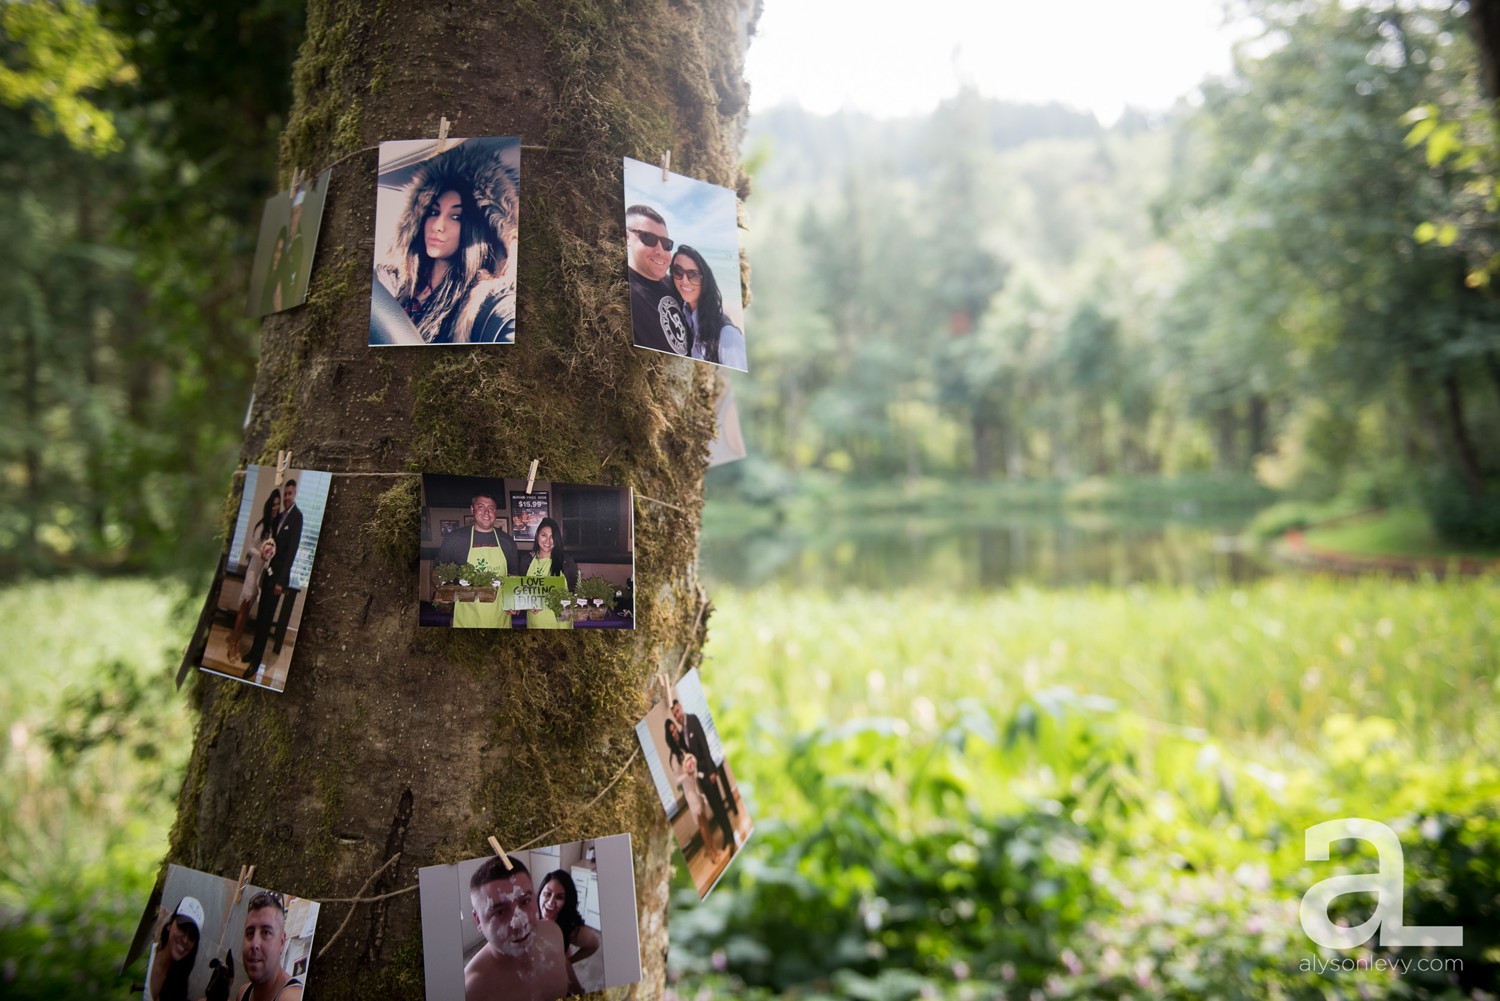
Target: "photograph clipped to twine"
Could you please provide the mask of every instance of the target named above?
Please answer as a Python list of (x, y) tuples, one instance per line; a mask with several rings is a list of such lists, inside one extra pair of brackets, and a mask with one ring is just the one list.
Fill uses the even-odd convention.
[(717, 400), (715, 434), (709, 445), (708, 464), (710, 468), (746, 458), (747, 452), (733, 389), (729, 378), (721, 371), (717, 381), (719, 394)]
[(305, 302), (331, 174), (330, 168), (315, 177), (310, 183), (297, 185), (268, 199), (263, 210), (251, 275), (251, 289), (247, 303), (247, 316), (258, 317), (301, 305)]
[(633, 340), (636, 347), (683, 356), (740, 371), (748, 371), (736, 196), (733, 190), (666, 171), (663, 167), (624, 157), (624, 179), (627, 274), (630, 288)]
[(328, 472), (257, 465), (246, 468), (234, 530), (220, 561), (219, 571), (188, 657), (199, 669), (279, 692), (285, 689), (308, 595), (308, 586), (332, 479)]
[(670, 826), (687, 863), (689, 872), (700, 898), (707, 896), (753, 833), (753, 822), (728, 762), (708, 706), (698, 669), (688, 671), (636, 726), (637, 735)]
[(146, 1001), (175, 1001), (202, 998), (238, 998), (254, 987), (256, 996), (276, 997), (279, 1001), (300, 1001), (308, 976), (319, 912), (318, 902), (267, 890), (256, 885), (170, 864), (157, 907), (149, 905), (142, 921), (150, 926), (146, 964), (136, 988)]
[(376, 347), (514, 343), (519, 214), (520, 140), (516, 137), (388, 141), (380, 144), (369, 345)]
[(427, 1001), (543, 1001), (635, 983), (642, 977), (630, 835), (620, 835), (482, 857), (455, 864), (419, 869), (426, 995)]
[(634, 549), (632, 496), (629, 488), (556, 482), (543, 479), (462, 476), (424, 473), (419, 574), (419, 623), (427, 627), (509, 629), (634, 629)]

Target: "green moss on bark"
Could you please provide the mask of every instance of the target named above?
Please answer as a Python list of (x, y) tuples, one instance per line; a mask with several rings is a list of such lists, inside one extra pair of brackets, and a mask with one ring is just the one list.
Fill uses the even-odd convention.
[(332, 253), (326, 252), (320, 255), (320, 263), (310, 282), (308, 298), (298, 318), (299, 322), (295, 329), (300, 348), (305, 351), (314, 346), (334, 339), (338, 332), (338, 322), (346, 313), (348, 302), (362, 291), (367, 293), (370, 273), (370, 259), (345, 248), (333, 248)]
[(365, 527), (365, 532), (379, 554), (392, 569), (409, 571), (414, 568), (418, 560), (420, 548), (421, 492), (420, 477), (413, 475), (398, 478), (392, 486), (378, 495), (374, 503), (375, 517)]
[[(628, 5), (622, 0), (526, 0), (506, 6), (461, 3), (437, 13), (382, 2), (374, 8), (314, 1), (296, 79), (297, 104), (282, 146), (283, 167), (313, 168), (382, 139), (428, 136), (446, 114), (460, 135), (522, 134), (523, 152), (516, 344), (505, 347), (371, 350), (364, 346), (374, 196), (373, 155), (349, 158), (335, 171), (309, 304), (267, 320), (258, 405), (244, 454), (272, 463), (277, 449), (293, 448), (298, 463), (331, 470), (519, 476), (536, 457), (547, 480), (634, 487), (638, 629), (631, 633), (521, 633), (421, 630), (416, 623), (421, 483), (417, 475), (338, 481), (327, 514), (288, 691), (280, 696), (218, 681), (199, 695), (204, 715), (173, 837), (173, 854), (224, 870), (254, 860), (258, 879), (287, 890), (348, 896), (397, 849), (401, 884), (414, 882), (416, 867), (474, 857), (493, 833), (509, 847), (550, 844), (629, 831), (635, 838), (647, 973), (639, 994), (660, 988), (669, 846), (660, 806), (632, 729), (647, 707), (650, 676), (694, 661), (703, 634), (694, 571), (706, 444), (713, 432), (714, 370), (632, 348), (625, 265), (620, 156), (656, 159), (669, 147), (678, 171), (730, 186), (739, 182), (733, 110), (744, 102), (738, 74), (741, 3)], [(316, 972), (319, 998), (421, 997), (421, 945), (415, 893), (357, 915)], [(416, 794), (407, 821), (382, 816), (403, 788)]]
[(362, 106), (356, 95), (366, 90), (362, 78), (370, 64), (367, 39), (371, 33), (371, 11), (359, 4), (314, 4), (309, 5), (307, 32), (293, 75), (294, 103), (288, 126), (282, 138), (281, 159), (286, 164), (310, 166), (330, 152), (348, 153), (363, 145)]

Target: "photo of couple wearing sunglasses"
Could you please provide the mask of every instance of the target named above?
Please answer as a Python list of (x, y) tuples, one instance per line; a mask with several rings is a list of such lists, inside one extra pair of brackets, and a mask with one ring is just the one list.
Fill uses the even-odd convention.
[(662, 168), (627, 158), (624, 162), (628, 277), (630, 285), (634, 345), (647, 349), (675, 354), (741, 371), (748, 371), (745, 341), (735, 193), (729, 189), (672, 173), (663, 181)]

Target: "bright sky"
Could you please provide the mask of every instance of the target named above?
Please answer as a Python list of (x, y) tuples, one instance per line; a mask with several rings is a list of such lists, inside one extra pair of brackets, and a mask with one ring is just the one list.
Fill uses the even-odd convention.
[(1058, 101), (1075, 108), (1091, 110), (1108, 125), (1128, 106), (1164, 110), (1207, 76), (1228, 72), (1234, 31), (1223, 26), (1222, 0), (1071, 0), (1065, 4), (1032, 0), (767, 0), (748, 57), (747, 74), (752, 85), (752, 111), (791, 101), (825, 115), (846, 106), (883, 116), (923, 113), (957, 91), (960, 81), (972, 82), (985, 96), (1026, 103)]

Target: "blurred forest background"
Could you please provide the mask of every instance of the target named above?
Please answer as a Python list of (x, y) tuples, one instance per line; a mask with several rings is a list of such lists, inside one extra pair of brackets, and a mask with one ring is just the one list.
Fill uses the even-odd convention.
[[(671, 926), (678, 995), (825, 998), (1485, 996), (1500, 973), (1500, 721), (1496, 703), (1500, 536), (1500, 150), (1464, 3), (1252, 2), (1242, 11), (1260, 25), (1228, 77), (1204, 82), (1201, 101), (1102, 125), (1088, 112), (996, 101), (965, 87), (926, 117), (820, 116), (786, 105), (750, 121), (751, 375), (733, 380), (751, 456), (710, 473), (701, 560), (716, 605), (703, 675), (759, 825), (755, 841), (705, 905), (682, 883)], [(164, 849), (193, 722), (168, 681), (223, 540), (215, 538), (253, 377), (260, 328), (242, 315), (259, 209), (272, 191), (304, 11), (296, 2), (0, 0), (0, 231), (5, 241), (0, 460), (0, 673), (0, 980), (6, 997), (87, 997), (108, 989)], [(1333, 871), (1368, 871), (1370, 852), (1350, 841), (1331, 865), (1302, 859), (1306, 826), (1355, 814), (1391, 824), (1407, 850), (1406, 923), (1464, 925), (1464, 948), (1398, 954), (1459, 961), (1421, 972), (1313, 972), (1304, 958), (1396, 956), (1374, 942), (1352, 954), (1316, 949), (1297, 924), (1300, 894)], [(1338, 898), (1351, 924), (1370, 915), (1372, 899)]]

